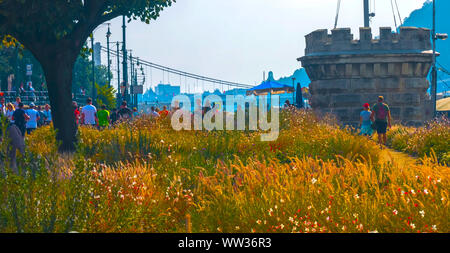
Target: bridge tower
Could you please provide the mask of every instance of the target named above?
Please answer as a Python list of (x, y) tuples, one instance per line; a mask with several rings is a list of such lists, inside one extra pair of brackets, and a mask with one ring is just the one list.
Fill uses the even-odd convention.
[(375, 104), (378, 96), (382, 95), (390, 106), (393, 119), (407, 125), (418, 126), (432, 118), (432, 103), (427, 93), (429, 85), (427, 78), (432, 62), (431, 42), (429, 29), (410, 27), (401, 27), (399, 33), (392, 33), (392, 29), (388, 27), (380, 27), (380, 37), (373, 40), (371, 27), (362, 27), (360, 31), (360, 39), (355, 41), (349, 28), (333, 29), (329, 35), (327, 30), (316, 30), (306, 36), (306, 43), (305, 56), (298, 59), (302, 64), (311, 80), (310, 88), (312, 107), (323, 113), (334, 113), (342, 123), (349, 125), (357, 125), (359, 121), (359, 114), (364, 103)]

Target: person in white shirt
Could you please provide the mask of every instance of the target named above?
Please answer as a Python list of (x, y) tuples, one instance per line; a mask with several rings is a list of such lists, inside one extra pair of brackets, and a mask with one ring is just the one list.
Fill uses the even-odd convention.
[(14, 102), (14, 106), (15, 108), (19, 108), (19, 104), (21, 103), (21, 98), (20, 97), (16, 97), (16, 102)]
[(0, 114), (4, 116), (6, 116), (6, 107), (5, 100), (2, 96), (0, 99)]
[(92, 100), (93, 99), (89, 98), (87, 100), (87, 105), (82, 108), (81, 113), (81, 118), (82, 122), (84, 125), (95, 126), (98, 124), (97, 111), (96, 107), (92, 105)]
[(150, 115), (155, 118), (158, 118), (159, 116), (159, 114), (155, 111), (155, 107), (153, 106), (151, 107), (151, 111)]
[(26, 113), (30, 118), (26, 123), (26, 127), (27, 133), (28, 135), (37, 128), (37, 123), (39, 120), (40, 119), (39, 112), (34, 109), (35, 108), (35, 104), (34, 103), (30, 103), (30, 109), (28, 109), (27, 108)]

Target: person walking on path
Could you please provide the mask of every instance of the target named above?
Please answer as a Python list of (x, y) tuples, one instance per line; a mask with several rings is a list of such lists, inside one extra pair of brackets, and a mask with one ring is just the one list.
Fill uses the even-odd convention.
[(21, 103), (21, 98), (20, 97), (16, 97), (16, 101), (14, 102), (14, 106), (15, 108), (19, 108), (19, 103)]
[(45, 110), (43, 111), (44, 117), (44, 125), (49, 125), (52, 121), (52, 117), (50, 107), (47, 103), (44, 108)]
[(371, 117), (372, 113), (370, 110), (370, 105), (367, 103), (363, 105), (364, 109), (360, 114), (360, 124), (359, 122), (360, 130), (360, 134), (366, 136), (370, 136), (373, 134), (372, 123)]
[(35, 105), (32, 101), (32, 103), (30, 103), (30, 107), (27, 111), (26, 109), (26, 113), (29, 117), (29, 120), (27, 121), (26, 126), (27, 133), (28, 135), (31, 134), (32, 131), (36, 130), (36, 129), (38, 125), (38, 121), (40, 120), (40, 116), (38, 111), (35, 110)]
[(14, 120), (13, 122), (12, 117), (14, 113), (15, 109), (13, 104), (12, 103), (8, 103), (6, 107), (6, 112), (5, 116), (8, 118), (11, 123), (14, 123)]
[(391, 116), (389, 106), (385, 103), (383, 103), (384, 99), (384, 97), (383, 96), (379, 96), (377, 104), (373, 106), (373, 109), (371, 115), (371, 120), (374, 121), (375, 126), (378, 136), (379, 144), (382, 145), (386, 145), (387, 137), (386, 138), (387, 128), (391, 128)]
[(96, 126), (98, 122), (97, 114), (97, 110), (95, 106), (93, 105), (92, 104), (92, 100), (93, 99), (89, 98), (87, 100), (87, 105), (82, 108), (81, 113), (81, 120), (84, 125), (92, 126)]
[(79, 110), (78, 111), (78, 106), (76, 102), (74, 100), (72, 103), (73, 111), (74, 109), (75, 122), (77, 126), (78, 126), (80, 122), (79, 123), (81, 116), (81, 114)]
[(39, 127), (43, 126), (44, 124), (44, 120), (45, 116), (42, 110), (41, 106), (37, 106), (36, 109), (37, 107), (36, 111), (37, 110), (39, 114), (38, 126)]
[(5, 103), (5, 99), (6, 98), (2, 97), (0, 99), (0, 115), (6, 116), (7, 107)]
[(22, 137), (25, 137), (26, 125), (27, 120), (31, 119), (30, 118), (23, 109), (24, 105), (20, 102), (18, 105), (18, 107), (14, 112), (12, 118), (12, 119), (14, 122), (14, 123), (19, 129), (21, 131)]
[(136, 107), (134, 107), (133, 110), (133, 118), (135, 118), (139, 116), (139, 113)]
[(114, 125), (117, 121), (118, 120), (117, 109), (115, 108), (113, 108), (111, 112), (110, 117), (111, 125)]
[(123, 101), (121, 106), (117, 113), (118, 115), (119, 120), (131, 120), (133, 118), (133, 114), (132, 110), (130, 110), (127, 106), (127, 102), (125, 101)]
[(160, 118), (164, 118), (168, 116), (169, 112), (167, 109), (167, 106), (164, 105), (163, 108), (163, 110), (159, 112), (159, 115), (162, 117)]
[[(11, 123), (7, 126), (6, 134), (7, 132), (6, 137), (3, 138), (8, 140), (7, 147), (7, 154), (9, 163), (9, 167), (14, 173), (18, 175), (19, 173), (17, 166), (16, 158), (17, 150), (19, 150), (21, 154), (24, 154), (25, 150), (25, 145), (24, 138), (23, 138), (21, 130), (15, 124)], [(1, 162), (5, 162), (6, 160), (2, 161), (0, 161), (0, 167), (4, 167), (0, 169), (0, 173), (5, 173), (5, 166), (1, 166)]]
[(150, 115), (152, 118), (158, 118), (159, 116), (159, 115), (156, 111), (154, 106), (151, 106), (151, 110)]
[(108, 127), (109, 127), (110, 123), (110, 112), (107, 110), (106, 105), (102, 105), (101, 107), (101, 111), (100, 109), (97, 114), (98, 114), (99, 129), (102, 130)]

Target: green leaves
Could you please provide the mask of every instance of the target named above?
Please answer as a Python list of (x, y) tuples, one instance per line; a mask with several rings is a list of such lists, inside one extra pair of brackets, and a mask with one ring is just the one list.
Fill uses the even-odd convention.
[(110, 87), (107, 85), (99, 86), (101, 85), (95, 84), (97, 91), (97, 100), (98, 106), (106, 105), (108, 109), (109, 108), (114, 108), (116, 103), (115, 98), (115, 90), (112, 86)]

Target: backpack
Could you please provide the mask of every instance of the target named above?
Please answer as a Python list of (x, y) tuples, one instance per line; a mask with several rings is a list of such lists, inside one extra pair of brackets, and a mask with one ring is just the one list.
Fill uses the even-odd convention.
[(387, 115), (387, 111), (385, 105), (383, 104), (377, 104), (376, 111), (376, 119), (379, 120), (384, 120), (382, 121), (386, 120)]

